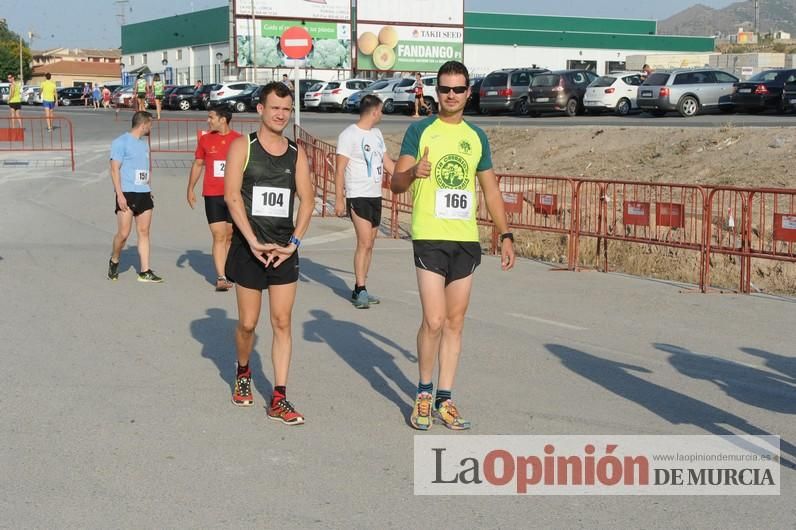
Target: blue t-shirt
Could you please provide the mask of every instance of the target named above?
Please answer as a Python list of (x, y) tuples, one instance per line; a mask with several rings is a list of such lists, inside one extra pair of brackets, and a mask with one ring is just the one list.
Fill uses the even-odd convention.
[(121, 186), (123, 192), (151, 192), (149, 173), (149, 149), (147, 140), (143, 138), (137, 139), (128, 132), (115, 139), (111, 146), (111, 155), (110, 159), (121, 163)]

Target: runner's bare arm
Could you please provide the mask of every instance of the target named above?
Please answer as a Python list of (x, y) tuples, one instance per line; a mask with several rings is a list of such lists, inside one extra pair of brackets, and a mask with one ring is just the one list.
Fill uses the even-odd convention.
[(118, 204), (122, 211), (127, 211), (127, 203), (122, 191), (121, 182), (121, 162), (116, 160), (110, 160), (110, 169), (111, 177)]
[(396, 163), (389, 155), (385, 154), (383, 159), (383, 163), (384, 167), (389, 174), (392, 175), (394, 174), (395, 170)]
[(308, 228), (315, 206), (315, 193), (310, 174), (308, 160), (305, 150), (299, 146), (296, 167), (296, 185), (297, 193), (300, 203), (295, 226), (294, 234), (298, 239), (302, 239)]
[[(499, 187), (496, 174), (493, 169), (488, 169), (477, 173), (479, 183), (484, 194), (486, 206), (492, 220), (495, 224), (500, 234), (508, 232), (508, 226), (503, 199)], [(501, 264), (503, 270), (509, 270), (514, 267), (515, 257), (514, 248), (512, 240), (507, 238), (500, 244), (501, 250)]]
[(195, 159), (190, 172), (187, 193), (187, 199), (190, 207), (194, 208), (196, 200), (194, 189), (201, 175), (202, 170), (204, 166), (204, 159)]
[(335, 177), (335, 188), (336, 192), (335, 197), (335, 214), (339, 217), (344, 215), (346, 211), (345, 196), (344, 191), (345, 171), (350, 159), (342, 154), (336, 154)]

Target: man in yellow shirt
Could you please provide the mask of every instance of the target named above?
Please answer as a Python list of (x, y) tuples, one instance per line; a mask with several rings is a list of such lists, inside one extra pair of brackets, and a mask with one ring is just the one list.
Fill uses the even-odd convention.
[[(480, 128), (463, 120), (463, 111), (470, 92), (468, 71), (462, 63), (449, 60), (438, 71), (436, 88), (440, 104), (438, 116), (432, 116), (410, 125), (405, 135), (391, 185), (392, 192), (401, 193), (411, 188), (413, 198), (412, 231), (414, 258), (423, 316), (417, 338), (419, 375), (418, 392), (410, 418), (411, 425), (418, 430), (429, 430), (434, 419), (452, 430), (470, 429), (470, 422), (464, 419), (452, 400), (452, 389), (459, 360), (464, 320), (469, 301), (474, 271), (482, 259), (476, 217), (478, 196), (475, 183), (477, 177), (490, 215), (501, 234), (501, 266), (505, 272), (514, 266), (513, 234), (509, 233), (502, 197), (493, 168), (487, 136)], [(439, 365), (438, 389), (434, 399), (432, 378), (437, 361)]]
[(22, 84), (15, 80), (15, 76), (13, 73), (9, 73), (7, 77), (9, 84), (10, 82), (9, 93), (9, 97), (8, 101), (10, 112), (10, 119), (11, 127), (17, 126), (22, 128), (21, 111), (21, 94)]
[(57, 96), (56, 98), (57, 89), (56, 84), (51, 79), (51, 75), (49, 72), (45, 74), (45, 79), (40, 86), (40, 91), (47, 124), (47, 130), (52, 132), (52, 120), (54, 109), (57, 105)]

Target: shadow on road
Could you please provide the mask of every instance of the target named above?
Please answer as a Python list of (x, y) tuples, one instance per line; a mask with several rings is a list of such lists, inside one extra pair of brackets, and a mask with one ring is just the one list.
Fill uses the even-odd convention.
[[(237, 320), (228, 318), (226, 310), (218, 308), (209, 308), (206, 312), (207, 317), (198, 319), (191, 322), (190, 327), (191, 334), (202, 346), (201, 354), (203, 358), (209, 359), (216, 365), (220, 377), (228, 386), (231, 394), (236, 373), (235, 331)], [(256, 351), (256, 338), (255, 340), (255, 348), (250, 357), (249, 365), (251, 369), (253, 385), (266, 402), (270, 398), (272, 391), (272, 385), (265, 375), (260, 354)]]
[(179, 268), (185, 268), (186, 263), (199, 275), (203, 277), (210, 285), (215, 285), (216, 281), (216, 273), (212, 255), (199, 250), (188, 250), (177, 259), (176, 266)]
[[(789, 357), (759, 349), (750, 347), (741, 347), (740, 351), (756, 357), (765, 359), (765, 365), (785, 376), (786, 380), (796, 385), (796, 357)], [(796, 396), (792, 399), (796, 400)]]
[(351, 287), (346, 284), (345, 280), (335, 275), (335, 272), (346, 274), (351, 274), (351, 271), (332, 268), (316, 262), (303, 256), (301, 260), (300, 270), (301, 280), (306, 281), (312, 280), (330, 288), (333, 293), (350, 301), (351, 291)]
[[(573, 372), (622, 397), (634, 402), (673, 424), (690, 424), (716, 435), (728, 435), (745, 434), (762, 436), (772, 434), (751, 424), (741, 417), (665, 387), (644, 380), (630, 372), (651, 373), (647, 368), (608, 360), (560, 344), (545, 344), (546, 349), (561, 360), (562, 364)], [(796, 458), (796, 447), (783, 439), (780, 443), (780, 449), (783, 455), (781, 462), (791, 468), (796, 468), (796, 464), (791, 460), (784, 458), (785, 453)], [(730, 430), (726, 426), (734, 428)]]
[[(377, 342), (399, 352), (407, 359), (413, 362), (417, 361), (415, 356), (391, 340), (360, 325), (351, 322), (334, 319), (328, 312), (318, 309), (309, 311), (314, 320), (309, 320), (304, 323), (304, 341), (325, 343), (353, 369), (370, 383), (371, 387), (393, 403), (403, 412), (410, 408), (416, 392), (416, 387), (397, 366), (394, 356), (377, 344)], [(391, 383), (398, 387), (403, 395), (401, 395), (393, 389)]]

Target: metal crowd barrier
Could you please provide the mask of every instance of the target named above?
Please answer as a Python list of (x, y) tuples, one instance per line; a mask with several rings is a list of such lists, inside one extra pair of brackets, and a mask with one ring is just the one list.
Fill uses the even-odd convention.
[[(208, 132), (207, 118), (163, 118), (159, 120), (153, 120), (149, 139), (150, 153), (194, 153), (199, 139), (202, 135)], [(243, 118), (234, 118), (230, 123), (230, 128), (244, 135), (248, 134), (257, 130), (261, 122), (259, 119)]]
[[(70, 152), (71, 170), (75, 172), (75, 156), (73, 126), (71, 121), (67, 118), (59, 116), (52, 117), (52, 130), (47, 130), (47, 121), (45, 117), (30, 117), (24, 116), (18, 119), (5, 118), (0, 121), (0, 152)], [(21, 128), (17, 120), (21, 120)]]

